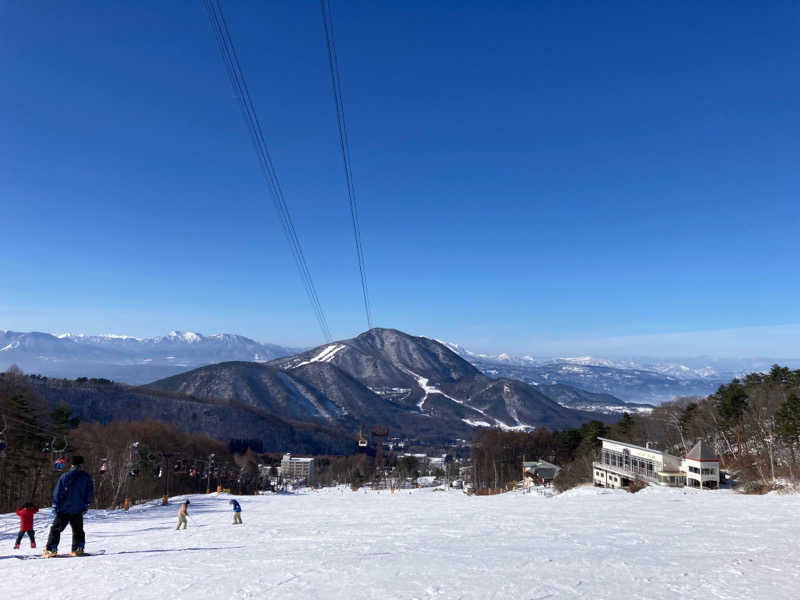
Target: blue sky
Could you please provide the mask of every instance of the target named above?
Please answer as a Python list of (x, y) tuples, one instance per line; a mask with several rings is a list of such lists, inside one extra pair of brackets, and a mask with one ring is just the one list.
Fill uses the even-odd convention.
[[(793, 330), (800, 321), (800, 277), (797, 266), (800, 183), (800, 7), (795, 3), (408, 2), (338, 2), (334, 4), (338, 49), (375, 324), (457, 342), (482, 350), (585, 353), (609, 347), (603, 340), (637, 339), (637, 353), (662, 354), (665, 336), (706, 331), (703, 353), (800, 356)], [(265, 341), (312, 345), (322, 341), (282, 234), (200, 3), (56, 2), (0, 5), (3, 94), (0, 99), (0, 217), (2, 228), (0, 329), (155, 335), (174, 329), (237, 332)], [(365, 329), (318, 3), (302, 2), (225, 2), (225, 11), (246, 77), (334, 337), (349, 337)], [(713, 331), (742, 331), (735, 341)]]

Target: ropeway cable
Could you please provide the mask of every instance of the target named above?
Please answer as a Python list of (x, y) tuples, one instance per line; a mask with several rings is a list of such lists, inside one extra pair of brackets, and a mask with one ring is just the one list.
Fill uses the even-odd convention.
[(336, 48), (330, 0), (320, 0), (322, 16), (328, 55), (328, 60), (337, 119), (340, 147), (343, 159), (346, 183), (346, 187), (361, 281), (363, 300), (368, 327), (372, 329), (372, 317), (367, 282), (363, 245), (361, 235), (351, 166), (348, 136), (343, 104), (338, 60)]
[(286, 238), (288, 242), (296, 265), (319, 326), (326, 341), (331, 341), (332, 336), (292, 219), (272, 160), (266, 145), (262, 129), (237, 56), (219, 0), (203, 0), (218, 46), (235, 94), (240, 102), (240, 107), (268, 188), (270, 192)]

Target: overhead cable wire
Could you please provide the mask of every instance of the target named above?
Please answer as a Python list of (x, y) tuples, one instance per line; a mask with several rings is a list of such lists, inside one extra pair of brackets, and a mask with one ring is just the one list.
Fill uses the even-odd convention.
[(368, 289), (363, 245), (362, 241), (351, 165), (349, 143), (342, 96), (340, 73), (336, 48), (331, 5), (330, 0), (320, 0), (323, 24), (327, 48), (332, 87), (337, 118), (340, 146), (345, 171), (346, 187), (361, 281), (363, 300), (368, 327), (372, 329), (372, 317)]
[(262, 128), (255, 109), (219, 0), (203, 0), (224, 63), (235, 95), (239, 100), (242, 113), (261, 168), (281, 223), (284, 234), (289, 244), (295, 263), (319, 326), (326, 341), (331, 341), (332, 336), (304, 254), (270, 154), (267, 148)]

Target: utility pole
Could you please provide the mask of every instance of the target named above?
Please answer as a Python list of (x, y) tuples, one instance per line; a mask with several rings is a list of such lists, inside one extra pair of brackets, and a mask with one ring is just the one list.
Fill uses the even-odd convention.
[(140, 443), (137, 441), (129, 446), (129, 462), (127, 463), (128, 471), (126, 478), (126, 493), (123, 506), (124, 510), (128, 511), (130, 507), (131, 503), (130, 493), (131, 481), (135, 476), (136, 462), (135, 457)]
[(169, 459), (174, 455), (170, 453), (166, 453), (162, 452), (161, 454), (163, 463), (162, 472), (164, 480), (164, 486), (162, 498), (162, 506), (168, 505), (169, 490), (168, 483), (170, 471), (170, 463)]
[(210, 483), (211, 469), (215, 455), (215, 453), (211, 453), (208, 458), (207, 467), (206, 477), (207, 481), (206, 494), (210, 493)]

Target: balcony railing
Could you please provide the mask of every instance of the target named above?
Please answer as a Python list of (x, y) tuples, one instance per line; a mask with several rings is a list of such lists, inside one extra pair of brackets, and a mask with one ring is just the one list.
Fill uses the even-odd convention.
[(611, 470), (619, 474), (630, 475), (633, 477), (639, 477), (646, 480), (654, 482), (659, 482), (658, 477), (655, 471), (637, 466), (635, 468), (632, 464), (622, 465), (603, 461), (601, 454), (600, 456), (596, 456), (593, 465), (604, 469)]

